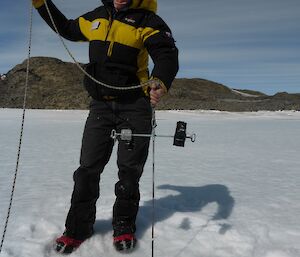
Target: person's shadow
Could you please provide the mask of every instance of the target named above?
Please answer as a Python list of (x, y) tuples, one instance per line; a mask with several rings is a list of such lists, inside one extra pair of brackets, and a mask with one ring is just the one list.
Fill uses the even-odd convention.
[[(234, 205), (234, 200), (226, 186), (217, 184), (216, 184), (199, 187), (193, 187), (169, 185), (162, 185), (156, 188), (175, 191), (180, 194), (171, 195), (158, 199), (154, 199), (155, 213), (155, 222), (159, 222), (167, 219), (177, 212), (196, 212), (201, 211), (203, 207), (210, 203), (217, 203), (217, 210), (207, 223), (211, 220), (225, 220), (231, 215)], [(153, 203), (150, 199), (140, 207), (137, 219), (137, 235), (140, 239), (152, 224)], [(108, 233), (112, 230), (111, 223), (111, 219), (107, 220), (97, 220), (94, 227), (95, 233), (102, 234)], [(178, 226), (182, 229), (186, 230), (190, 230), (190, 221), (187, 216)], [(224, 234), (232, 227), (224, 221), (220, 226), (219, 233)]]

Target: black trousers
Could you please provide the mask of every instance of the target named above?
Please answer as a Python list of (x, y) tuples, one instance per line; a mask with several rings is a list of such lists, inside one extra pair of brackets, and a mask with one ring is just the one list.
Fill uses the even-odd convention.
[[(66, 235), (79, 240), (85, 239), (92, 235), (96, 214), (96, 202), (99, 197), (100, 185), (99, 187), (100, 176), (111, 155), (114, 143), (110, 136), (112, 129), (115, 129), (118, 133), (122, 129), (129, 128), (135, 133), (140, 133), (147, 134), (151, 133), (152, 127), (151, 123), (152, 115), (151, 105), (148, 98), (142, 97), (137, 99), (125, 101), (92, 101), (89, 115), (87, 119), (83, 135), (80, 162), (80, 166), (74, 173), (74, 187), (71, 200), (71, 206), (66, 221)], [(117, 160), (119, 181), (115, 185), (116, 200), (113, 209), (113, 221), (114, 235), (118, 235), (126, 233), (134, 233), (136, 216), (138, 211), (140, 195), (139, 192), (139, 182), (148, 154), (149, 143), (150, 139), (143, 137), (135, 137), (131, 143), (120, 140), (118, 141)]]

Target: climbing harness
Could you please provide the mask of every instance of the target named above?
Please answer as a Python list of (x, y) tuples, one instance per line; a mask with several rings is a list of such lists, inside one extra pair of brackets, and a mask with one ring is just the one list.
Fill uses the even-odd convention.
[(0, 250), (0, 255), (1, 253), (4, 242), (7, 229), (10, 216), (13, 199), (17, 178), (18, 173), (19, 163), (21, 152), (22, 143), (25, 120), (26, 108), (27, 93), (28, 89), (29, 73), (30, 59), (31, 51), (32, 29), (33, 12), (33, 8), (32, 4), (30, 8), (29, 21), (29, 31), (28, 50), (28, 54), (26, 70), (26, 75), (24, 92), (23, 103), (23, 109), (21, 127), (20, 132), (19, 141), (15, 171), (13, 180), (11, 193), (8, 210), (3, 232), (1, 241)]

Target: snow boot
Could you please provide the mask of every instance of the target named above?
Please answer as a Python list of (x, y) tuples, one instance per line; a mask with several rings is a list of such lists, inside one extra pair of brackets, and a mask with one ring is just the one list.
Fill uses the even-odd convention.
[(130, 251), (134, 249), (137, 243), (137, 240), (134, 234), (125, 234), (118, 236), (114, 236), (113, 240), (113, 244), (116, 250), (119, 251)]
[(63, 235), (55, 240), (54, 248), (58, 253), (69, 254), (71, 253), (79, 247), (83, 241), (84, 240), (77, 240), (72, 238), (65, 235)]

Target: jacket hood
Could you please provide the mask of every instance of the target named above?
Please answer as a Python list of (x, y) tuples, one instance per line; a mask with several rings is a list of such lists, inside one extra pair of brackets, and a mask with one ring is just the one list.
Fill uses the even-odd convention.
[[(131, 0), (130, 6), (127, 8), (132, 9), (142, 9), (154, 12), (155, 14), (157, 10), (157, 0)], [(113, 8), (113, 0), (102, 0), (103, 4), (108, 6), (112, 6)]]
[(156, 13), (157, 9), (157, 0), (132, 0), (129, 8), (138, 9), (143, 9), (154, 12)]

